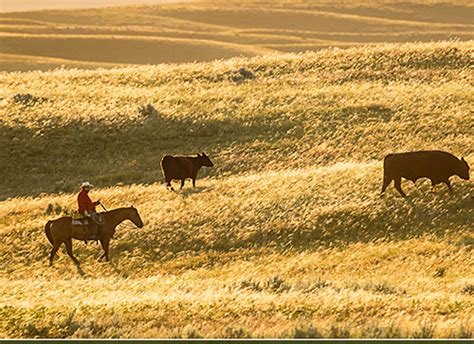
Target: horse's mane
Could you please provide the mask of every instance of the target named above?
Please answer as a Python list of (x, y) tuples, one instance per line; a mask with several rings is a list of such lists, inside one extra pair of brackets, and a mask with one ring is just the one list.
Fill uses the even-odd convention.
[(121, 208), (117, 208), (105, 211), (104, 212), (100, 212), (100, 214), (107, 214), (114, 213), (118, 211), (125, 210), (129, 210), (133, 208), (134, 207), (119, 207)]

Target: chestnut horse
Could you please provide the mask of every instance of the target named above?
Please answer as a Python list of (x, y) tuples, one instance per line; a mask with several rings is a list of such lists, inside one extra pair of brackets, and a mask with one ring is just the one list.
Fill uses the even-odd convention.
[[(46, 236), (53, 246), (50, 256), (50, 266), (52, 266), (54, 257), (62, 243), (64, 243), (68, 254), (74, 262), (79, 265), (80, 263), (73, 254), (72, 247), (72, 239), (85, 240), (90, 240), (83, 231), (82, 226), (72, 226), (72, 217), (61, 217), (61, 218), (47, 222), (45, 228)], [(115, 228), (121, 223), (126, 220), (130, 220), (139, 228), (143, 228), (143, 223), (136, 208), (132, 207), (120, 208), (102, 213), (104, 218), (104, 222), (99, 231), (99, 237), (104, 253), (100, 258), (101, 259), (105, 257), (106, 261), (110, 261), (108, 256), (110, 240), (115, 232)]]

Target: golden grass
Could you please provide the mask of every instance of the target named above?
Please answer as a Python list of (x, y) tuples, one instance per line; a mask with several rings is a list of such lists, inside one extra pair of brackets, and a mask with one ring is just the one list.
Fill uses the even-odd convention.
[[(379, 164), (346, 164), (324, 169), (295, 170), (203, 181), (200, 189), (177, 194), (166, 191), (162, 185), (119, 187), (96, 191), (95, 195), (112, 207), (130, 202), (137, 204), (147, 224), (143, 230), (119, 228), (112, 250), (112, 264), (94, 262), (100, 251), (98, 246), (75, 243), (76, 254), (82, 262), (82, 269), (77, 270), (63, 252), (53, 269), (47, 267), (48, 244), (43, 237), (44, 211), (49, 203), (73, 208), (73, 198), (69, 195), (6, 201), (1, 208), (11, 220), (4, 224), (2, 258), (1, 290), (6, 331), (9, 336), (136, 337), (189, 336), (190, 326), (194, 334), (213, 337), (232, 336), (231, 327), (240, 336), (293, 336), (299, 327), (313, 325), (323, 336), (334, 336), (335, 328), (348, 328), (350, 336), (414, 336), (425, 323), (433, 327), (433, 337), (459, 336), (460, 329), (470, 330), (473, 307), (472, 297), (463, 289), (472, 284), (472, 264), (469, 220), (473, 214), (468, 205), (472, 188), (464, 189), (456, 183), (457, 193), (447, 198), (447, 192), (430, 195), (426, 184), (416, 193), (417, 201), (407, 203), (390, 193), (385, 201), (369, 190), (378, 188)], [(339, 183), (358, 184), (350, 195)], [(26, 251), (22, 247), (25, 240), (34, 240)]]
[[(419, 149), (443, 149), (464, 157), (473, 166), (472, 104), (472, 41), (374, 46), (300, 54), (275, 55), (179, 65), (134, 66), (90, 71), (57, 69), (49, 72), (1, 73), (0, 116), (2, 146), (0, 180), (0, 336), (5, 337), (354, 337), (472, 337), (473, 283), (472, 183), (453, 177), (453, 194), (440, 185), (432, 193), (428, 181), (402, 184), (410, 197), (403, 200), (391, 186), (384, 198), (380, 198), (383, 156), (389, 152)], [(78, 269), (63, 251), (51, 269), (47, 262), (50, 246), (44, 234), (44, 222), (74, 209), (77, 184), (87, 178), (99, 187), (91, 194), (110, 208), (134, 204), (139, 210), (146, 226), (142, 229), (120, 226), (111, 245), (111, 263), (97, 263), (101, 251), (98, 245), (74, 242), (75, 254), (82, 264)], [(201, 171), (196, 188), (174, 193), (165, 189), (158, 163), (165, 153), (189, 153), (207, 151), (217, 167)], [(256, 77), (248, 80), (236, 71), (243, 66)], [(137, 107), (152, 103), (155, 111), (139, 111)], [(28, 92), (37, 100), (17, 96)]]
[[(248, 60), (236, 59), (210, 64), (198, 64), (133, 67), (107, 71), (57, 70), (50, 73), (0, 74), (0, 79), (4, 87), (1, 94), (2, 124), (4, 152), (20, 158), (13, 160), (4, 155), (0, 198), (18, 195), (36, 195), (42, 192), (73, 191), (83, 178), (93, 176), (100, 187), (119, 183), (151, 183), (161, 178), (159, 163), (164, 154), (207, 150), (215, 158), (218, 167), (208, 172), (215, 175), (307, 166), (352, 160), (381, 159), (391, 151), (439, 148), (466, 155), (472, 154), (470, 102), (472, 75), (468, 68), (471, 57), (471, 42), (376, 47), (281, 56), (275, 55)], [(32, 93), (47, 100), (33, 106), (13, 101), (15, 94)], [(255, 74), (255, 80), (241, 82), (236, 71), (243, 66)], [(137, 108), (151, 102), (158, 112), (142, 115)], [(86, 164), (77, 164), (76, 159), (87, 151)], [(35, 171), (30, 174), (22, 173), (22, 178), (17, 178), (18, 171)]]

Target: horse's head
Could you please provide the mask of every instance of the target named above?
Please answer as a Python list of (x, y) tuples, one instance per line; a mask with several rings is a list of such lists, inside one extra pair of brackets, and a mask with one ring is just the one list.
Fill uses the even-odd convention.
[(139, 214), (137, 209), (132, 206), (132, 207), (129, 208), (130, 212), (129, 213), (130, 217), (129, 218), (138, 228), (142, 228), (143, 226), (143, 222)]

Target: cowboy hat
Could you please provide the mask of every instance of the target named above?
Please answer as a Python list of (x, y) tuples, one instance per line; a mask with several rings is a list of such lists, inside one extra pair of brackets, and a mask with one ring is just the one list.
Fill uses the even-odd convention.
[(83, 181), (85, 182), (82, 182), (81, 187), (83, 188), (85, 187), (92, 188), (95, 186), (91, 184), (87, 181)]

